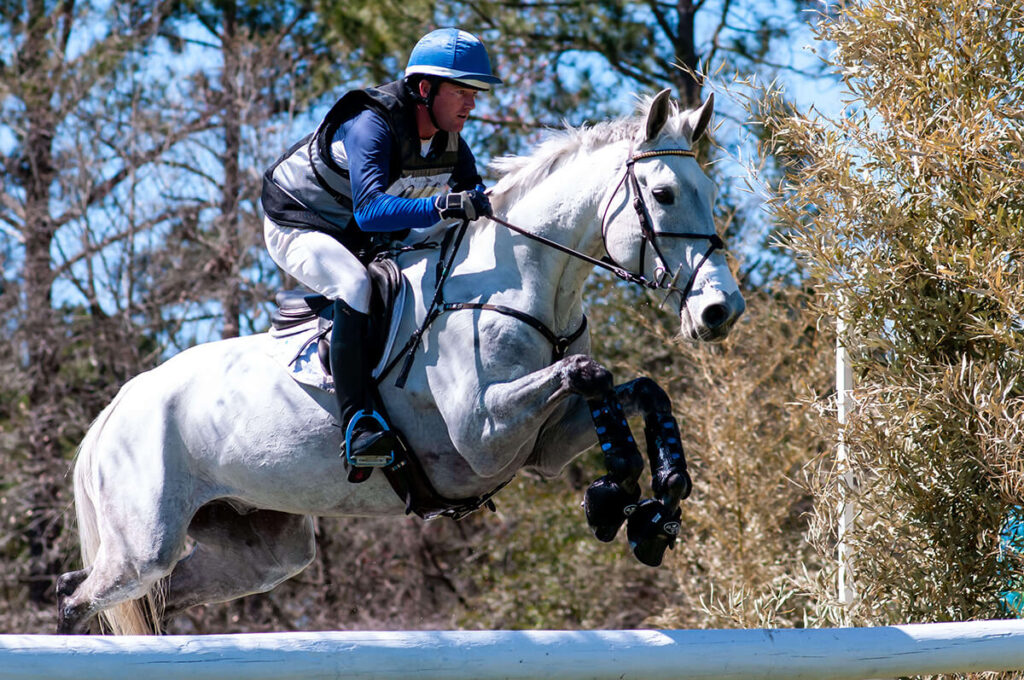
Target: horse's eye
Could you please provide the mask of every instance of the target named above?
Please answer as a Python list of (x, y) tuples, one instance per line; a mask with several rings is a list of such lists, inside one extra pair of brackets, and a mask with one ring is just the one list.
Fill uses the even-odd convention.
[(672, 205), (676, 199), (672, 188), (660, 187), (654, 189), (652, 193), (655, 199), (660, 203), (664, 205)]

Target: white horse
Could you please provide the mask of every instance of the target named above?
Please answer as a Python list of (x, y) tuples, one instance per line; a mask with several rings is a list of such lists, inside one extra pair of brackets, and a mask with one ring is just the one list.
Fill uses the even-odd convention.
[[(711, 117), (711, 99), (695, 111), (680, 111), (664, 91), (642, 106), (642, 115), (557, 134), (530, 156), (496, 161), (502, 176), (491, 196), (495, 214), (528, 231), (529, 236), (487, 219), (471, 225), (452, 259), (442, 298), (472, 304), (435, 316), (414, 348), (404, 389), (388, 377), (379, 386), (383, 403), (439, 498), (475, 499), (457, 512), (477, 507), (524, 466), (551, 477), (597, 440), (604, 445), (610, 473), (588, 491), (588, 517), (600, 539), (610, 540), (638, 499), (639, 457), (623, 417), (637, 413), (645, 415), (656, 499), (639, 504), (649, 510), (629, 535), (639, 558), (656, 565), (673, 537), (674, 504), (689, 492), (689, 481), (667, 399), (648, 379), (613, 388), (610, 374), (590, 358), (581, 291), (597, 257), (607, 257), (625, 278), (658, 283), (679, 313), (683, 337), (708, 341), (723, 338), (746, 306), (722, 254), (712, 218), (713, 186), (690, 151)], [(333, 395), (295, 380), (285, 364), (271, 357), (273, 338), (266, 334), (198, 345), (128, 382), (95, 421), (80, 446), (74, 471), (74, 492), (85, 569), (63, 575), (58, 582), (59, 632), (82, 632), (99, 612), (115, 633), (150, 633), (164, 615), (195, 605), (264, 592), (301, 571), (314, 557), (313, 516), (400, 515), (408, 509), (381, 471), (359, 484), (348, 483)], [(417, 250), (397, 255), (410, 298), (397, 325), (399, 338), (410, 338), (424, 323), (434, 298), (438, 250)], [(565, 351), (554, 361), (552, 341)], [(537, 237), (562, 245), (558, 249), (536, 241)]]

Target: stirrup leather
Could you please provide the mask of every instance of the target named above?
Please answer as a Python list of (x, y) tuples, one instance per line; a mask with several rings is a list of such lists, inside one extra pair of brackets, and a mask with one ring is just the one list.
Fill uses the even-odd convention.
[(395, 459), (394, 449), (385, 454), (374, 454), (352, 455), (352, 437), (357, 423), (365, 417), (375, 421), (380, 425), (382, 433), (389, 433), (391, 430), (384, 418), (375, 411), (359, 410), (350, 418), (345, 435), (345, 459), (352, 467), (382, 467), (392, 464)]

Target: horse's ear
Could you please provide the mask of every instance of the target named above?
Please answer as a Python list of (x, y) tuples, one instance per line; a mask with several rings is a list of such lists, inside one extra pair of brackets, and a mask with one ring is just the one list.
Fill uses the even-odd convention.
[(685, 125), (690, 129), (690, 139), (691, 145), (704, 134), (710, 122), (713, 113), (714, 103), (714, 95), (712, 92), (703, 104), (696, 109), (688, 113)]
[(658, 135), (665, 124), (668, 118), (670, 106), (670, 89), (666, 88), (659, 92), (652, 101), (648, 114), (646, 124), (646, 141), (651, 141)]

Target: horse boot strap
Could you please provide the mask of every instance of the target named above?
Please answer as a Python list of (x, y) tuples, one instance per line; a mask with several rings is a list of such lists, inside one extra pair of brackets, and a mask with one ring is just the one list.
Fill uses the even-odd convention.
[(627, 539), (635, 557), (644, 564), (653, 567), (660, 566), (666, 549), (673, 548), (680, 530), (681, 508), (676, 507), (674, 510), (657, 500), (647, 499), (640, 503), (628, 517), (627, 530)]

